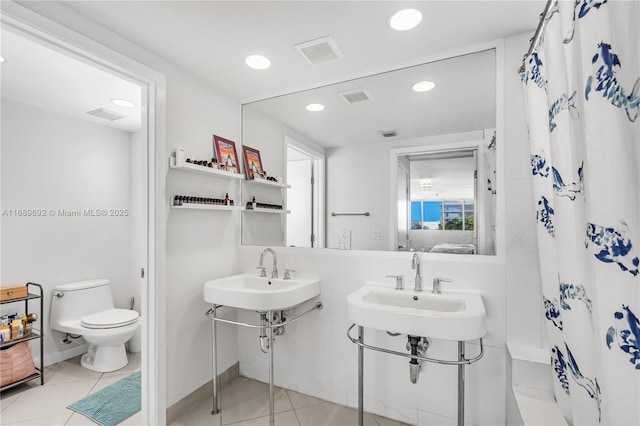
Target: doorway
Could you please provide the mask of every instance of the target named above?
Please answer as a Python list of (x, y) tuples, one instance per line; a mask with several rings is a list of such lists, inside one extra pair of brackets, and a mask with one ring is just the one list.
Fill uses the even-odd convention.
[[(56, 230), (55, 220), (75, 220), (83, 225), (76, 226), (70, 221), (64, 224), (68, 228), (58, 237), (72, 250), (71, 240), (77, 238), (90, 242), (108, 243), (105, 251), (113, 255), (113, 234), (108, 232), (96, 234), (84, 233), (78, 228), (93, 229), (99, 220), (119, 220), (118, 233), (127, 235), (117, 243), (127, 252), (128, 262), (119, 261), (118, 289), (114, 295), (116, 306), (129, 308), (134, 297), (133, 308), (141, 312), (142, 423), (147, 424), (160, 424), (164, 418), (164, 395), (163, 379), (157, 379), (158, 364), (164, 357), (163, 342), (156, 341), (156, 330), (163, 322), (156, 309), (163, 293), (156, 283), (164, 277), (157, 264), (158, 252), (165, 250), (156, 243), (156, 216), (161, 216), (157, 206), (157, 138), (163, 134), (156, 131), (158, 114), (164, 112), (164, 103), (157, 103), (157, 90), (164, 88), (164, 77), (112, 51), (101, 48), (82, 36), (65, 32), (54, 24), (39, 22), (37, 29), (28, 23), (38, 21), (30, 12), (16, 9), (2, 15), (3, 56), (12, 49), (7, 48), (10, 41), (29, 42), (42, 51), (58, 55), (65, 64), (58, 69), (46, 60), (41, 63), (42, 71), (64, 71), (71, 60), (93, 71), (95, 75), (104, 74), (138, 88), (138, 125), (121, 129), (105, 126), (105, 133), (119, 134), (121, 155), (114, 153), (113, 147), (104, 146), (105, 151), (97, 152), (87, 143), (68, 146), (59, 145), (59, 150), (33, 149), (28, 160), (47, 169), (40, 168), (34, 179), (40, 179), (39, 186), (44, 187), (57, 177), (59, 189), (75, 179), (78, 186), (84, 186), (84, 195), (40, 192), (38, 198), (29, 200), (25, 191), (15, 190), (12, 198), (3, 199), (2, 208), (43, 207), (48, 216), (33, 224), (34, 239), (39, 231)], [(28, 114), (38, 114), (46, 117), (52, 127), (76, 121), (79, 127), (100, 126), (90, 120), (114, 118), (110, 114), (119, 110), (114, 106), (92, 108), (95, 114), (89, 118), (72, 117), (73, 104), (64, 110), (55, 111), (45, 105), (49, 95), (38, 87), (34, 78), (24, 87), (35, 91), (18, 100), (5, 98), (11, 92), (5, 90), (11, 62), (16, 64), (29, 55), (23, 53), (6, 59), (2, 69), (3, 102), (11, 103), (12, 115), (24, 117), (24, 125), (29, 126)], [(98, 271), (87, 266), (83, 260), (69, 256), (69, 265), (51, 262), (50, 268), (37, 268), (39, 275), (33, 279), (51, 285), (90, 278), (109, 278), (106, 272), (100, 276), (89, 276)], [(34, 270), (20, 272), (10, 255), (11, 228), (3, 216), (2, 233), (2, 276), (32, 276)], [(53, 104), (61, 105), (66, 101), (76, 101), (87, 91), (85, 86), (72, 86), (67, 95), (53, 97)], [(8, 157), (2, 169), (4, 185), (30, 184), (24, 180), (11, 180), (10, 173), (16, 173), (16, 168), (10, 169)], [(45, 363), (56, 363), (60, 350), (45, 353)], [(65, 84), (47, 76), (44, 83), (56, 89)], [(37, 105), (25, 105), (26, 96), (36, 96)], [(44, 315), (45, 336), (53, 337)], [(10, 140), (3, 137), (3, 153), (7, 153)], [(51, 140), (44, 136), (40, 142), (44, 148)], [(92, 252), (86, 244), (84, 254), (90, 259)], [(9, 206), (15, 202), (28, 202), (27, 206)], [(90, 86), (100, 87), (100, 81), (91, 81)], [(67, 125), (68, 132), (76, 131), (75, 125)], [(58, 247), (63, 260), (66, 249)], [(103, 253), (94, 253), (94, 257), (108, 257)], [(83, 108), (78, 114), (83, 115), (91, 110)], [(23, 252), (26, 260), (34, 252)], [(130, 293), (125, 295), (121, 289), (128, 287)], [(49, 258), (60, 253), (49, 251)], [(100, 48), (100, 55), (92, 50)]]
[(286, 220), (286, 246), (297, 247), (324, 247), (324, 193), (324, 155), (309, 148), (290, 137), (285, 135), (286, 168), (287, 182), (289, 186), (286, 199), (288, 212)]

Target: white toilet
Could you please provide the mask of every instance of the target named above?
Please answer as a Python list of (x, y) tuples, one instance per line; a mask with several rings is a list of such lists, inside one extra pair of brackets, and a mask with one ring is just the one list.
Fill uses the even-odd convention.
[(115, 309), (109, 279), (97, 279), (59, 285), (54, 288), (51, 309), (51, 329), (75, 335), (81, 335), (88, 342), (88, 352), (81, 357), (81, 365), (88, 369), (99, 372), (109, 372), (117, 370), (127, 365), (128, 361), (124, 344), (131, 338), (140, 326), (139, 314), (135, 310)]

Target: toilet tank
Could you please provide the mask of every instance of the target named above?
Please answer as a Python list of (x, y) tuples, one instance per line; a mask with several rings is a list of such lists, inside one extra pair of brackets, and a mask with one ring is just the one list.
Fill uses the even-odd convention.
[(106, 310), (114, 308), (113, 296), (111, 290), (110, 281), (106, 279), (96, 279), (62, 284), (55, 287), (53, 291), (51, 311), (51, 325), (55, 330), (55, 325), (64, 322), (78, 320), (84, 316), (97, 313)]

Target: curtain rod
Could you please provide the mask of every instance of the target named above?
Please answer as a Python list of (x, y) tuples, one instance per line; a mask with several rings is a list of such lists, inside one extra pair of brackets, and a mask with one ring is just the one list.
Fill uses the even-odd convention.
[(527, 52), (523, 58), (521, 67), (519, 69), (519, 73), (525, 72), (525, 61), (533, 52), (537, 48), (542, 37), (542, 33), (546, 23), (546, 19), (550, 11), (555, 4), (557, 0), (547, 0), (547, 3), (543, 12), (540, 16), (540, 20), (533, 37), (530, 42), (529, 48)]

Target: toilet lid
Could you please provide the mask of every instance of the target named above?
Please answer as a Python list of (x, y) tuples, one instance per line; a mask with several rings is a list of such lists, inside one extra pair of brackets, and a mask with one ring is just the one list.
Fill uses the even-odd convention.
[(139, 315), (137, 311), (124, 309), (111, 309), (86, 316), (81, 318), (81, 325), (88, 328), (99, 329), (122, 327), (133, 323), (138, 319)]

